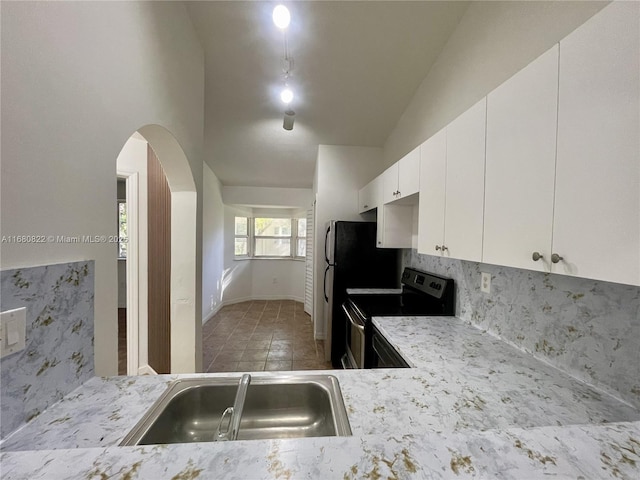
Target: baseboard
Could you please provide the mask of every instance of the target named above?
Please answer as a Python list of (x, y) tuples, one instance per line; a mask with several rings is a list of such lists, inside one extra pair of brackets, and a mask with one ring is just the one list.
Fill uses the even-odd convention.
[(152, 367), (148, 365), (143, 365), (145, 366), (141, 366), (138, 370), (138, 375), (158, 375)]
[(210, 320), (225, 306), (224, 302), (221, 302), (218, 306), (213, 309), (205, 318), (203, 318), (202, 324), (204, 325), (205, 324)]

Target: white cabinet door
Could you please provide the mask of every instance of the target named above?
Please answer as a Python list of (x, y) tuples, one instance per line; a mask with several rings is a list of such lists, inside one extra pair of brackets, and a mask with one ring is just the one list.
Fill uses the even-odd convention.
[(446, 131), (446, 193), (444, 231), (444, 255), (464, 260), (481, 261), (482, 256), (484, 198), (486, 111), (486, 98), (484, 98), (448, 125)]
[(560, 69), (558, 121), (558, 150), (553, 238), (553, 251), (564, 258), (552, 267), (555, 272), (630, 284), (640, 285), (640, 72), (639, 3), (612, 3), (560, 43)]
[(359, 191), (358, 197), (359, 199), (359, 213), (363, 213), (371, 210), (381, 205), (382, 183), (382, 177), (378, 176)]
[[(488, 95), (487, 107), (486, 169), (483, 262), (536, 270), (549, 271), (553, 215), (557, 112), (558, 76), (558, 46), (556, 45)], [(534, 251), (542, 254), (543, 258), (536, 262), (531, 258)]]
[(378, 209), (377, 228), (381, 236), (378, 236), (378, 246), (384, 248), (412, 248), (413, 205), (401, 204), (391, 204), (382, 206)]
[(444, 238), (445, 218), (446, 153), (446, 129), (442, 129), (420, 146), (420, 189), (418, 223), (418, 253), (437, 255), (441, 252)]
[(403, 198), (419, 192), (420, 158), (420, 147), (417, 147), (398, 162), (399, 166), (398, 177), (398, 198)]
[(398, 183), (398, 179), (399, 165), (397, 162), (382, 173), (383, 197), (383, 203), (388, 203), (392, 202), (397, 199)]

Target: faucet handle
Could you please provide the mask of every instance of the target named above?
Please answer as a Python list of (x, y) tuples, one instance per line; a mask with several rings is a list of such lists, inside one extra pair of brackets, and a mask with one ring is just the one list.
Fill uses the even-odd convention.
[[(232, 418), (233, 417), (234, 407), (227, 407), (224, 411), (221, 417), (215, 434), (214, 441), (227, 441), (231, 439), (229, 437)], [(225, 431), (222, 430), (222, 429), (226, 419)]]

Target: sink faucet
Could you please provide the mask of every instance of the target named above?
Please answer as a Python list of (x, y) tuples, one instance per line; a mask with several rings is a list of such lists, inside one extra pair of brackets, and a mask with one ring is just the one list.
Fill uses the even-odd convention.
[[(233, 406), (225, 409), (220, 420), (214, 439), (214, 441), (221, 441), (236, 440), (237, 437), (246, 397), (247, 390), (251, 381), (251, 374), (244, 374), (239, 382)], [(229, 419), (226, 430), (222, 432), (222, 427), (228, 417)]]

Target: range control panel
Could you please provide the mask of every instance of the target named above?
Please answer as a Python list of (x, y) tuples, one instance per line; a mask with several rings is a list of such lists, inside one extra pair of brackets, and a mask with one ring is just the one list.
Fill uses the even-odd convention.
[(447, 289), (447, 285), (452, 283), (453, 280), (422, 272), (409, 268), (405, 268), (402, 275), (402, 284), (425, 293), (436, 298), (441, 299)]

